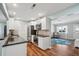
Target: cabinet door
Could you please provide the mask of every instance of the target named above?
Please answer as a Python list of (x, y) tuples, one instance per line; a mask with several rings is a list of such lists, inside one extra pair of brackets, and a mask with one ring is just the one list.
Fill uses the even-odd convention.
[(51, 42), (49, 37), (39, 37), (38, 40), (38, 46), (43, 49), (45, 49), (50, 48), (50, 44)]
[(3, 48), (3, 56), (26, 56), (27, 52), (27, 48), (25, 42), (24, 44), (20, 44), (9, 46)]
[(0, 57), (2, 54), (2, 44), (1, 46), (2, 41), (1, 39), (0, 44)]
[(43, 21), (42, 19), (42, 30), (47, 29), (46, 22), (45, 18)]
[(2, 47), (2, 56), (6, 56), (6, 48), (8, 47)]
[(75, 47), (79, 47), (79, 40), (76, 40), (75, 43)]
[(43, 41), (44, 43), (44, 38), (40, 37), (38, 37), (38, 45), (40, 48), (44, 48), (44, 44)]
[(0, 24), (0, 39), (3, 39), (4, 37), (4, 25), (2, 24)]
[(42, 26), (41, 24), (42, 30), (46, 29), (46, 17), (45, 17), (41, 19), (40, 19)]

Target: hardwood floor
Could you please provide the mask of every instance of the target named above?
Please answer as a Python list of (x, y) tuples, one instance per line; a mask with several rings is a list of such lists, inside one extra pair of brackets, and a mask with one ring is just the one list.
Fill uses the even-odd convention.
[(30, 56), (79, 56), (79, 49), (75, 48), (71, 46), (61, 45), (56, 45), (52, 46), (52, 48), (51, 49), (43, 50), (35, 45), (34, 43), (28, 43), (27, 48), (27, 55)]

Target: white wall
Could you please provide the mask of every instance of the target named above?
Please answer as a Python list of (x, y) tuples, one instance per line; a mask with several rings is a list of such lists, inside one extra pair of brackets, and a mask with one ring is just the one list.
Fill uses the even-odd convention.
[[(72, 39), (79, 39), (79, 33), (75, 31), (76, 27), (75, 29), (76, 26), (79, 27), (79, 24), (78, 24), (74, 22), (75, 23), (66, 24), (58, 24), (54, 26), (54, 28), (57, 32), (56, 27), (59, 26), (65, 26), (66, 25), (68, 27), (67, 31), (67, 35), (64, 34), (63, 33), (63, 37), (65, 35), (67, 38)], [(51, 28), (53, 24), (54, 25), (53, 23), (51, 26)], [(53, 30), (53, 28), (50, 29)]]
[(73, 36), (74, 32), (73, 34), (74, 27), (73, 29), (73, 24), (69, 24), (67, 25), (68, 27), (68, 33), (67, 34), (68, 38), (73, 39), (75, 38)]
[(47, 29), (46, 18), (45, 16), (44, 18), (40, 19), (42, 26), (42, 30)]
[(4, 23), (0, 23), (0, 39), (4, 39), (4, 26), (5, 24)]
[(12, 18), (10, 18), (7, 22), (7, 35), (9, 33), (9, 29), (13, 29), (17, 32), (14, 33), (19, 34), (19, 36), (27, 40), (27, 22), (19, 21), (15, 20)]
[[(6, 22), (7, 21), (6, 18), (0, 8), (0, 22)], [(0, 7), (1, 7), (1, 6), (0, 5)]]
[[(4, 39), (4, 26), (5, 24), (4, 23), (0, 23), (0, 39)], [(4, 40), (0, 40), (0, 57), (2, 54), (2, 41)]]
[(79, 28), (79, 24), (73, 24), (73, 36), (75, 39), (79, 39), (79, 30), (76, 30), (76, 28)]
[(57, 24), (55, 27), (57, 33), (57, 27), (67, 26), (67, 33), (60, 33), (60, 37), (62, 38), (69, 39), (73, 39), (73, 25), (71, 24)]
[(51, 23), (51, 36), (53, 36), (53, 32), (55, 32), (55, 25)]
[(9, 33), (9, 29), (14, 29), (14, 20), (15, 19), (11, 18), (7, 21), (7, 35)]

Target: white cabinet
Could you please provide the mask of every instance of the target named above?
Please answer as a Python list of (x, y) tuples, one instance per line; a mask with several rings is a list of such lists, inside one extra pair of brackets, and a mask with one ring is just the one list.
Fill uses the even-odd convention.
[(75, 47), (79, 47), (79, 39), (76, 39), (75, 42)]
[(46, 17), (44, 17), (35, 21), (30, 22), (30, 25), (34, 25), (34, 29), (36, 29), (36, 25), (41, 23), (41, 28), (42, 30), (51, 29), (51, 20)]
[(0, 57), (2, 54), (2, 40), (0, 40)]
[(0, 39), (3, 39), (4, 37), (4, 24), (2, 23), (0, 23)]
[(49, 29), (47, 30), (51, 29), (51, 24), (50, 20), (46, 17), (45, 17), (41, 19), (40, 18), (42, 26), (42, 30)]
[(48, 37), (38, 37), (38, 47), (39, 47), (45, 50), (45, 49), (50, 48), (51, 44), (50, 38)]
[(19, 44), (8, 46), (2, 48), (2, 55), (5, 56), (26, 56), (27, 54), (27, 46), (26, 45), (28, 44), (24, 43), (23, 44)]
[(41, 19), (41, 25), (42, 23), (41, 27), (43, 31), (43, 29), (47, 29), (46, 26), (46, 18), (45, 17)]

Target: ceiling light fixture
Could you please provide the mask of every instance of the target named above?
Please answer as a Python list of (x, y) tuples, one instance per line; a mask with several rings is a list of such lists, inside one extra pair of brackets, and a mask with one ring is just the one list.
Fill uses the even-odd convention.
[(13, 12), (13, 15), (16, 15), (16, 12)]
[(15, 19), (22, 19), (18, 17), (18, 18)]
[(34, 18), (31, 18), (31, 20), (34, 20)]
[(40, 13), (37, 15), (41, 16), (44, 14)]
[(15, 7), (18, 5), (15, 3), (12, 5)]
[(41, 17), (45, 15), (44, 13), (38, 13), (38, 16)]

